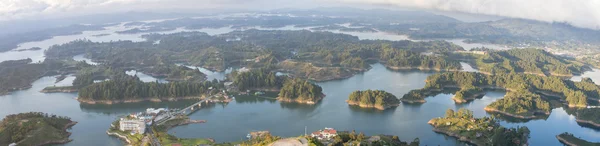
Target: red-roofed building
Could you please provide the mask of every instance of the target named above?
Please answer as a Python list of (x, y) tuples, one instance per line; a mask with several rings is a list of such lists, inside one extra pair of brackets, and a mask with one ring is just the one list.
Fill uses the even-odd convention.
[(335, 129), (331, 128), (329, 128), (325, 127), (325, 129), (313, 132), (311, 135), (311, 136), (316, 138), (320, 140), (325, 139), (329, 140), (330, 139), (336, 136), (337, 136), (337, 131)]

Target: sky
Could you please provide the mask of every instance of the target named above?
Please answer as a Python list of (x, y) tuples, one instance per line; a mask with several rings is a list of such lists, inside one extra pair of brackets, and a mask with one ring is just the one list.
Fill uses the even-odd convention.
[(297, 8), (301, 9), (305, 8), (326, 7), (349, 6), (363, 8), (383, 7), (384, 8), (421, 9), (433, 11), (439, 14), (444, 12), (455, 13), (481, 14), (506, 17), (530, 19), (551, 22), (565, 22), (580, 27), (596, 29), (600, 29), (600, 0), (0, 0), (0, 21), (7, 21), (25, 19), (33, 19), (52, 18), (90, 14), (135, 11), (168, 12), (191, 12), (214, 9), (237, 10), (263, 10), (287, 8)]

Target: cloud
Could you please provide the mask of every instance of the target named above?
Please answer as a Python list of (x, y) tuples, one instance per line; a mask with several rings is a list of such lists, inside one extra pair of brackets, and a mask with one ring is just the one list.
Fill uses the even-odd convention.
[(566, 22), (579, 27), (596, 29), (600, 29), (600, 0), (337, 0), (341, 2), (354, 3), (363, 3), (378, 5), (391, 5), (401, 7), (417, 8), (456, 12), (460, 12), (476, 14), (482, 14), (518, 18), (530, 19), (549, 22)]
[(417, 8), (422, 9), (492, 15), (519, 18), (531, 19), (549, 22), (566, 22), (576, 26), (596, 29), (600, 28), (600, 0), (0, 0), (0, 20), (27, 19), (36, 19), (40, 17), (52, 17), (76, 15), (99, 13), (130, 11), (150, 11), (173, 10), (201, 10), (207, 8), (240, 9), (247, 9), (251, 10), (285, 8), (289, 7), (300, 8), (343, 5), (368, 6), (366, 5), (389, 7)]

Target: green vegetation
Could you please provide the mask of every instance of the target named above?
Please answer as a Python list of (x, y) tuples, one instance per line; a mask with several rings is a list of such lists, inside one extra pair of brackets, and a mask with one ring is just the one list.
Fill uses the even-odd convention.
[(567, 112), (568, 112), (576, 117), (577, 121), (577, 122), (586, 124), (591, 125), (591, 126), (596, 128), (600, 128), (600, 108), (571, 108), (573, 109), (568, 109)]
[(429, 55), (430, 56), (425, 55), (421, 55), (415, 52), (404, 50), (400, 50), (387, 47), (384, 47), (381, 52), (381, 60), (387, 60), (385, 65), (393, 69), (412, 69), (435, 70), (460, 70), (461, 66), (459, 62), (447, 59), (439, 54)]
[(293, 79), (287, 79), (284, 83), (280, 91), (278, 99), (281, 101), (292, 101), (302, 103), (313, 104), (319, 101), (325, 96), (322, 92), (322, 88), (321, 87), (310, 82), (309, 81), (296, 78), (291, 78)]
[(240, 90), (256, 89), (265, 88), (273, 88), (277, 89), (281, 87), (282, 86), (285, 79), (284, 77), (279, 77), (275, 75), (275, 72), (271, 72), (266, 69), (262, 68), (260, 69), (255, 69), (245, 72), (233, 72), (232, 75), (234, 77), (233, 82), (233, 84), (237, 86)]
[(483, 95), (483, 91), (481, 88), (473, 87), (472, 88), (468, 88), (462, 89), (455, 93), (453, 100), (457, 103), (464, 103), (470, 100), (472, 100), (476, 98), (482, 97), (484, 94)]
[[(221, 71), (229, 67), (267, 68), (271, 70), (283, 70), (291, 73), (297, 77), (320, 81), (351, 77), (354, 73), (369, 69), (368, 61), (376, 61), (387, 62), (390, 67), (431, 69), (440, 70), (452, 70), (460, 68), (459, 62), (447, 60), (441, 52), (462, 50), (459, 46), (443, 41), (416, 42), (408, 41), (359, 40), (356, 36), (326, 32), (246, 30), (247, 31), (236, 31), (217, 36), (211, 36), (205, 33), (195, 32), (186, 32), (171, 34), (155, 34), (143, 35), (149, 41), (143, 42), (137, 42), (125, 41), (98, 43), (87, 40), (79, 40), (60, 45), (51, 46), (45, 53), (48, 58), (70, 59), (74, 55), (84, 54), (91, 59), (98, 61), (116, 68), (132, 67), (147, 72), (151, 69), (164, 65), (179, 63), (207, 68), (213, 70)], [(243, 41), (227, 41), (228, 39), (240, 37), (244, 36)], [(433, 55), (419, 55), (423, 52), (437, 52)], [(160, 40), (160, 45), (152, 42)]]
[(361, 132), (357, 134), (354, 130), (351, 132), (338, 132), (338, 135), (332, 138), (333, 139), (331, 143), (329, 145), (335, 146), (356, 145), (362, 145), (385, 146), (387, 145), (392, 146), (417, 146), (421, 143), (420, 142), (419, 138), (414, 139), (413, 141), (409, 143), (401, 141), (400, 140), (398, 136), (384, 135), (364, 136), (366, 135)]
[(256, 136), (249, 140), (245, 141), (244, 141), (239, 145), (244, 146), (266, 146), (282, 138), (280, 137), (271, 135), (268, 131), (267, 133), (263, 134), (259, 135), (261, 136)]
[(541, 98), (540, 95), (529, 92), (525, 90), (521, 90), (514, 92), (509, 92), (505, 97), (494, 102), (487, 106), (485, 110), (493, 111), (497, 110), (503, 112), (515, 114), (511, 116), (531, 117), (535, 117), (534, 114), (539, 113), (546, 114), (544, 115), (549, 115), (551, 110), (550, 104), (546, 101)]
[(574, 136), (573, 134), (566, 132), (556, 136), (559, 141), (564, 144), (570, 146), (600, 146), (600, 142), (590, 142)]
[(111, 134), (108, 135), (116, 136), (120, 138), (126, 138), (126, 141), (128, 141), (128, 144), (133, 145), (141, 145), (144, 137), (144, 135), (139, 133), (132, 134), (131, 131), (121, 131), (119, 127), (120, 125), (118, 120), (112, 122), (111, 126), (107, 132)]
[(460, 54), (464, 57), (472, 59), (480, 71), (493, 74), (516, 73), (524, 73), (542, 75), (547, 76), (551, 75), (560, 76), (571, 76), (580, 74), (589, 68), (582, 63), (556, 56), (540, 49), (528, 48), (530, 49), (513, 49), (502, 51), (485, 51), (487, 54)]
[[(219, 90), (214, 88), (222, 87), (222, 83), (205, 82), (201, 83), (193, 82), (179, 82), (161, 83), (155, 82), (145, 83), (139, 80), (139, 78), (126, 75), (117, 75), (117, 76), (108, 81), (101, 82), (92, 84), (81, 89), (80, 88), (78, 100), (91, 103), (98, 102), (107, 102), (109, 103), (114, 102), (137, 101), (154, 99), (180, 98), (194, 96), (201, 96), (207, 94), (210, 92), (218, 92)], [(210, 90), (211, 86), (214, 90)]]
[(17, 145), (35, 145), (58, 144), (66, 143), (70, 141), (69, 138), (70, 133), (65, 130), (74, 125), (76, 122), (71, 121), (70, 118), (61, 116), (51, 115), (39, 112), (31, 112), (29, 113), (12, 114), (5, 117), (0, 125), (0, 145), (8, 145), (12, 143), (17, 143)]
[(548, 113), (551, 108), (545, 99), (539, 97), (556, 97), (570, 106), (575, 107), (582, 107), (587, 106), (587, 100), (593, 99), (600, 94), (600, 87), (587, 79), (580, 82), (575, 82), (557, 77), (550, 77), (522, 74), (506, 74), (488, 75), (480, 73), (460, 72), (448, 72), (428, 76), (426, 86), (422, 89), (413, 90), (403, 97), (403, 101), (421, 101), (427, 96), (434, 92), (442, 90), (446, 88), (456, 88), (460, 89), (457, 94), (463, 94), (463, 90), (471, 89), (476, 87), (483, 89), (506, 89), (510, 93), (502, 100), (498, 100), (490, 105), (487, 109), (496, 110), (507, 115), (529, 116), (533, 113), (537, 112)]
[(463, 141), (477, 145), (491, 145), (514, 146), (518, 146), (527, 144), (530, 132), (527, 127), (513, 128), (505, 128), (499, 125), (497, 121), (493, 118), (486, 117), (482, 118), (474, 118), (472, 111), (462, 108), (455, 112), (453, 109), (448, 109), (444, 117), (431, 119), (428, 123), (433, 126), (435, 132), (442, 133), (457, 138), (461, 141)]
[(400, 102), (399, 101), (397, 97), (390, 93), (382, 90), (367, 90), (365, 91), (355, 91), (350, 94), (347, 101), (349, 105), (357, 105), (361, 107), (365, 107), (376, 108), (382, 110), (394, 106), (398, 106)]
[(34, 81), (44, 76), (48, 75), (52, 75), (59, 74), (61, 67), (62, 69), (65, 65), (63, 62), (55, 60), (48, 59), (41, 63), (31, 63), (32, 59), (24, 59), (22, 60), (4, 61), (0, 63), (0, 86), (0, 94), (6, 94), (12, 91), (24, 89), (29, 88)]

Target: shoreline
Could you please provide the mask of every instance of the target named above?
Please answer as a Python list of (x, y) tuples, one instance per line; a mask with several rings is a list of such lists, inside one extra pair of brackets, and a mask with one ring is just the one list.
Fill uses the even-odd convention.
[(399, 70), (413, 70), (430, 71), (439, 71), (437, 72), (445, 71), (449, 72), (460, 71), (464, 71), (461, 69), (453, 69), (435, 68), (417, 67), (406, 67), (390, 66), (385, 64), (381, 64), (383, 65), (387, 68), (389, 69), (398, 71)]
[(127, 137), (120, 134), (116, 132), (111, 132), (107, 130), (107, 132), (106, 130), (107, 135), (116, 137), (124, 141), (128, 144), (132, 143), (131, 142)]
[(479, 145), (474, 142), (474, 141), (458, 134), (454, 133), (444, 130), (441, 129), (434, 126), (433, 125), (433, 120), (434, 119), (430, 120), (426, 123), (428, 124), (432, 126), (433, 126), (432, 132), (433, 130), (434, 132), (444, 134), (448, 136), (456, 138), (459, 141), (465, 142), (474, 145)]
[(78, 89), (73, 88), (67, 89), (63, 88), (51, 89), (47, 89), (45, 88), (40, 91), (38, 92), (45, 93), (73, 93), (78, 92)]
[(485, 95), (487, 93), (483, 92), (479, 92), (481, 93), (477, 93), (472, 95), (465, 98), (464, 96), (463, 99), (464, 100), (459, 100), (455, 98), (456, 95), (453, 96), (452, 99), (456, 104), (460, 104), (469, 102), (474, 100)]
[(319, 102), (324, 98), (327, 96), (323, 94), (322, 94), (319, 99), (315, 100), (317, 101), (300, 100), (296, 99), (297, 100), (288, 99), (284, 99), (280, 97), (277, 97), (276, 99), (281, 102), (294, 103), (304, 104), (313, 105)]
[[(508, 116), (515, 118), (524, 119), (532, 119), (539, 118), (539, 117), (534, 115), (530, 116), (517, 115), (503, 111), (493, 108), (486, 107), (483, 109), (487, 112), (491, 112), (498, 113), (503, 115)], [(537, 111), (534, 111), (534, 113), (542, 113), (546, 115), (549, 115), (550, 113), (541, 112)]]
[(61, 140), (52, 140), (44, 142), (38, 145), (43, 145), (60, 144), (65, 144), (70, 142), (74, 140), (68, 138), (73, 134), (71, 132), (67, 132), (67, 129), (77, 124), (79, 122), (74, 121), (70, 121), (72, 122), (66, 124), (63, 128), (62, 131), (66, 132), (66, 138)]
[(403, 98), (399, 99), (402, 103), (417, 104), (421, 104), (426, 103), (426, 100), (422, 99), (418, 100), (402, 99)]
[(556, 137), (559, 141), (559, 142), (568, 146), (577, 146), (577, 145), (570, 142), (566, 140), (559, 135), (556, 136)]
[(395, 106), (399, 106), (399, 104), (388, 105), (384, 106), (368, 105), (360, 104), (359, 102), (355, 102), (347, 100), (345, 101), (349, 104), (347, 105), (354, 106), (358, 106), (362, 108), (372, 108), (380, 110), (382, 110), (382, 111)]
[(600, 123), (596, 123), (592, 121), (584, 120), (576, 119), (576, 122), (580, 123), (589, 124), (590, 126), (594, 126), (596, 128), (600, 128)]
[(162, 98), (164, 99), (158, 98), (149, 98), (143, 99), (123, 100), (95, 100), (97, 101), (91, 100), (87, 100), (79, 98), (77, 98), (75, 99), (81, 103), (90, 104), (104, 104), (109, 105), (113, 104), (126, 103), (135, 103), (148, 101), (155, 102), (174, 101), (182, 100), (201, 99), (205, 97), (204, 94), (203, 96), (197, 97), (191, 97), (171, 98)]

